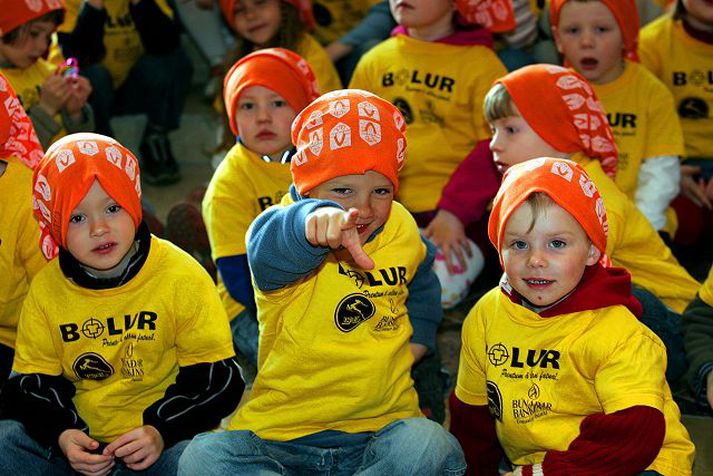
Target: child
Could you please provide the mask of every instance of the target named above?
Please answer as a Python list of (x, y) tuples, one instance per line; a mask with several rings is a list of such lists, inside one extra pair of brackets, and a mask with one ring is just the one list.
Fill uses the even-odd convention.
[(553, 35), (559, 51), (564, 55), (565, 63), (577, 71), (592, 84), (605, 110), (616, 140), (619, 157), (615, 181), (619, 187), (636, 205), (657, 230), (674, 231), (671, 226), (667, 227), (666, 210), (679, 191), (680, 173), (680, 156), (684, 156), (683, 137), (675, 110), (672, 95), (660, 81), (638, 62), (637, 45), (639, 22), (635, 0), (596, 0), (583, 2), (575, 0), (555, 0), (550, 2)]
[[(444, 307), (451, 307), (464, 297), (472, 281), (483, 268), (482, 246), (477, 246), (468, 239), (479, 242), (477, 222), (485, 215), (487, 204), (497, 190), (499, 179), (493, 167), (487, 144), (491, 134), (482, 116), (482, 100), (493, 81), (505, 73), (505, 69), (493, 51), (490, 29), (497, 29), (504, 23), (511, 27), (514, 21), (511, 15), (499, 23), (492, 19), (493, 12), (508, 11), (511, 2), (459, 1), (454, 5), (453, 0), (415, 0), (402, 3), (392, 0), (390, 4), (393, 15), (399, 25), (393, 37), (376, 46), (363, 56), (354, 73), (350, 86), (372, 91), (395, 104), (402, 112), (409, 127), (410, 154), (409, 161), (400, 177), (401, 183), (398, 199), (414, 215), (419, 226), (425, 227), (425, 234), (438, 246), (446, 265), (439, 277), (444, 290)], [(464, 280), (454, 299), (447, 299), (451, 294), (445, 284), (449, 274), (461, 274), (466, 269), (471, 282)], [(476, 181), (462, 179), (458, 167), (466, 159), (476, 171)], [(466, 201), (470, 204), (466, 210), (456, 205)]]
[(713, 317), (713, 267), (711, 267), (708, 277), (700, 288), (696, 297), (689, 305), (682, 315), (682, 326), (687, 357), (689, 362), (689, 367), (686, 379), (698, 403), (704, 408), (713, 409), (713, 344), (713, 326), (711, 325)]
[(625, 267), (630, 273), (635, 284), (634, 293), (644, 306), (643, 321), (659, 335), (667, 346), (669, 360), (667, 369), (669, 381), (675, 381), (685, 370), (685, 360), (679, 326), (680, 314), (694, 296), (699, 285), (678, 263), (670, 251), (648, 221), (635, 206), (616, 186), (610, 177), (614, 175), (617, 167), (617, 155), (612, 134), (594, 92), (584, 78), (577, 73), (555, 65), (530, 65), (503, 77), (491, 90), (485, 100), (485, 116), (492, 126), (494, 134), (491, 146), (496, 164), (502, 172), (512, 165), (540, 156), (570, 158), (584, 167), (600, 189), (609, 215), (609, 236), (606, 253), (616, 266)]
[(31, 199), (32, 189), (32, 170), (42, 157), (43, 151), (31, 123), (6, 79), (0, 73), (0, 187), (3, 199), (0, 203), (0, 227), (2, 231), (0, 251), (0, 275), (4, 276), (0, 283), (0, 389), (4, 384), (11, 370), (14, 353), (17, 325), (23, 300), (28, 291), (31, 280), (44, 265), (45, 261), (37, 244), (39, 237), (39, 228), (32, 217)]
[(305, 474), (310, 473), (353, 474), (359, 470), (371, 474), (464, 474), (465, 468), (460, 449), (439, 424), (422, 417), (409, 373), (415, 357), (434, 347), (439, 310), (437, 281), (431, 270), (433, 258), (408, 211), (392, 201), (399, 184), (397, 174), (402, 165), (406, 148), (404, 119), (393, 105), (365, 91), (346, 90), (325, 94), (300, 113), (293, 124), (292, 138), (298, 149), (291, 163), (294, 185), (281, 204), (267, 210), (256, 219), (248, 233), (248, 256), (253, 277), (260, 327), (259, 370), (249, 399), (238, 411), (228, 426), (233, 431), (200, 435), (193, 440), (180, 461), (180, 474)]
[(675, 239), (680, 243), (690, 245), (697, 243), (705, 247), (713, 234), (713, 183), (710, 179), (713, 175), (713, 118), (710, 112), (713, 107), (713, 35), (713, 6), (708, 0), (677, 0), (673, 15), (666, 15), (651, 23), (641, 31), (640, 52), (642, 62), (672, 91), (682, 126), (687, 158), (682, 167), (681, 196), (673, 203), (681, 225)]
[(213, 428), (237, 406), (244, 387), (233, 351), (227, 319), (211, 280), (194, 260), (170, 244), (151, 235), (142, 220), (140, 177), (136, 157), (115, 140), (95, 134), (74, 134), (59, 140), (47, 152), (35, 171), (33, 190), (34, 210), (42, 229), (42, 250), (49, 258), (58, 248), (59, 256), (35, 276), (25, 301), (19, 324), (13, 372), (4, 389), (2, 401), (5, 420), (1, 423), (0, 473), (23, 471), (33, 474), (53, 474), (72, 470), (88, 474), (107, 474), (112, 467), (158, 474), (174, 474), (179, 455), (193, 434)]
[(58, 36), (63, 53), (79, 60), (82, 75), (90, 79), (93, 89), (90, 99), (96, 118), (96, 131), (107, 136), (114, 136), (110, 121), (112, 117), (125, 114), (146, 114), (148, 118), (139, 147), (144, 182), (154, 185), (167, 185), (181, 180), (180, 170), (172, 151), (168, 133), (178, 128), (189, 88), (193, 67), (181, 44), (181, 28), (166, 0), (65, 0), (67, 7), (67, 17)]
[(64, 7), (61, 0), (42, 0), (35, 2), (20, 0), (7, 0), (0, 11), (0, 69), (12, 86), (32, 121), (41, 143), (46, 148), (53, 142), (68, 133), (94, 130), (93, 110), (86, 102), (91, 92), (91, 86), (85, 78), (76, 75), (65, 77), (58, 69), (56, 65), (45, 59), (49, 50), (51, 38), (64, 19)]
[(231, 322), (237, 348), (253, 366), (257, 365), (258, 330), (255, 305), (246, 252), (245, 235), (252, 220), (269, 206), (279, 203), (292, 182), (289, 160), (293, 147), (290, 135), (290, 127), (297, 113), (319, 96), (317, 82), (307, 62), (293, 52), (280, 48), (270, 48), (256, 51), (237, 62), (226, 75), (223, 91), (225, 106), (233, 135), (240, 138), (215, 171), (203, 200), (203, 216), (210, 241), (212, 256), (218, 270), (218, 289)]
[(654, 333), (638, 322), (639, 304), (631, 293), (630, 275), (624, 269), (603, 267), (599, 262), (607, 246), (607, 214), (597, 188), (581, 166), (567, 159), (539, 158), (509, 168), (494, 203), (489, 223), (489, 238), (498, 251), (505, 274), (499, 287), (482, 297), (464, 321), (459, 372), (455, 395), (451, 397), (452, 430), (463, 445), (472, 474), (495, 474), (499, 459), (498, 440), (517, 475), (548, 474), (636, 474), (646, 470), (667, 475), (690, 475), (695, 448), (680, 420), (680, 414), (664, 377), (666, 349)]
[(340, 89), (342, 86), (335, 68), (324, 49), (308, 32), (314, 29), (315, 25), (310, 0), (220, 0), (221, 8), (227, 22), (238, 36), (238, 44), (234, 57), (238, 59), (260, 48), (279, 47), (291, 50), (303, 57), (311, 66), (323, 92)]

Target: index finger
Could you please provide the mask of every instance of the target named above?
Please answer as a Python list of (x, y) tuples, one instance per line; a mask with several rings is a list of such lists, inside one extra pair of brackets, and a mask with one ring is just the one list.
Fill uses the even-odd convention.
[(356, 224), (359, 214), (359, 210), (355, 208), (351, 208), (344, 212), (343, 218), (343, 222), (341, 226), (341, 230), (347, 230), (356, 227), (357, 223)]
[(354, 260), (355, 264), (362, 269), (366, 270), (370, 270), (375, 267), (375, 263), (363, 249), (361, 244), (357, 237), (357, 240), (350, 240), (344, 243), (344, 247), (350, 254)]
[(136, 439), (136, 436), (133, 430), (123, 434), (106, 446), (103, 452), (104, 455), (110, 454), (114, 454), (117, 449), (132, 441)]

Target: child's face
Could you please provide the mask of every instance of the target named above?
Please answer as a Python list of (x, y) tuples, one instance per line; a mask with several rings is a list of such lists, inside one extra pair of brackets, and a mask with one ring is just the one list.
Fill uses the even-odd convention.
[(267, 46), (269, 42), (277, 33), (281, 24), (281, 0), (239, 0), (236, 4), (234, 11), (234, 26), (239, 36), (258, 46)]
[(15, 42), (10, 45), (0, 41), (0, 58), (21, 69), (27, 68), (37, 62), (40, 57), (42, 57), (49, 47), (52, 35), (56, 29), (56, 25), (52, 22), (42, 21), (29, 22), (25, 31), (21, 33)]
[(623, 37), (619, 26), (611, 10), (603, 2), (593, 1), (583, 3), (575, 1), (568, 1), (561, 9), (559, 22), (554, 36), (559, 51), (565, 57), (572, 67), (589, 81), (595, 84), (605, 84), (618, 78), (624, 71), (623, 49), (624, 45)]
[(239, 135), (242, 141), (247, 148), (261, 155), (268, 155), (279, 154), (291, 147), (291, 124), (296, 116), (296, 112), (281, 96), (270, 89), (260, 86), (251, 86), (243, 91), (238, 100), (236, 108), (236, 121)]
[(691, 17), (708, 26), (713, 26), (713, 1), (709, 0), (681, 0), (689, 18)]
[(393, 16), (398, 24), (407, 28), (421, 28), (433, 25), (441, 21), (446, 17), (451, 20), (454, 10), (454, 4), (453, 0), (389, 0), (390, 8)]
[(600, 253), (591, 243), (582, 227), (572, 215), (555, 203), (548, 204), (534, 222), (531, 205), (525, 202), (516, 209), (505, 226), (501, 253), (504, 269), (510, 284), (521, 296), (534, 305), (540, 307), (547, 306), (556, 302), (574, 289), (580, 281), (586, 266), (595, 264), (599, 260)]
[(108, 270), (117, 265), (130, 249), (133, 243), (136, 230), (131, 216), (109, 196), (96, 180), (83, 199), (71, 213), (67, 234), (67, 247), (69, 252), (79, 261), (85, 265), (98, 270)]
[(307, 195), (311, 198), (335, 201), (346, 209), (355, 208), (359, 209), (359, 216), (357, 220), (357, 228), (362, 244), (381, 226), (386, 222), (389, 216), (394, 196), (394, 186), (383, 174), (373, 171), (368, 171), (362, 175), (349, 175), (337, 177), (321, 184), (310, 191)]
[(522, 116), (517, 115), (497, 119), (491, 125), (493, 135), (490, 142), (490, 146), (498, 172), (503, 173), (511, 166), (534, 158), (545, 157), (566, 158), (568, 154), (559, 152), (541, 138), (529, 125)]

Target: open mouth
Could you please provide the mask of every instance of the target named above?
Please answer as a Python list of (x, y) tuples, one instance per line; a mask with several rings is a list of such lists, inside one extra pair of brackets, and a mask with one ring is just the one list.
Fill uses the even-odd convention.
[(596, 68), (597, 67), (599, 62), (597, 59), (593, 58), (583, 58), (580, 62), (582, 69), (588, 70), (592, 70)]
[(538, 289), (544, 288), (555, 282), (554, 280), (541, 279), (531, 278), (524, 279), (524, 280), (528, 287)]
[(362, 234), (366, 232), (368, 230), (369, 226), (369, 224), (357, 224), (356, 227), (358, 234)]
[(116, 245), (117, 244), (113, 242), (109, 242), (101, 245), (93, 249), (92, 251), (99, 254), (107, 254), (111, 252)]

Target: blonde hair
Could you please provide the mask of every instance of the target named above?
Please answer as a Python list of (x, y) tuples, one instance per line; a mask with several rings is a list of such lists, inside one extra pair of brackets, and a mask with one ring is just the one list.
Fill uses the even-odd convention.
[(490, 123), (502, 118), (516, 116), (520, 116), (517, 110), (511, 95), (502, 83), (497, 83), (489, 90), (484, 99), (484, 113), (486, 120)]
[(538, 218), (543, 215), (545, 210), (553, 205), (558, 205), (546, 192), (534, 192), (528, 196), (524, 203), (526, 203), (530, 206), (532, 218), (530, 225), (527, 231), (530, 232), (534, 227)]

